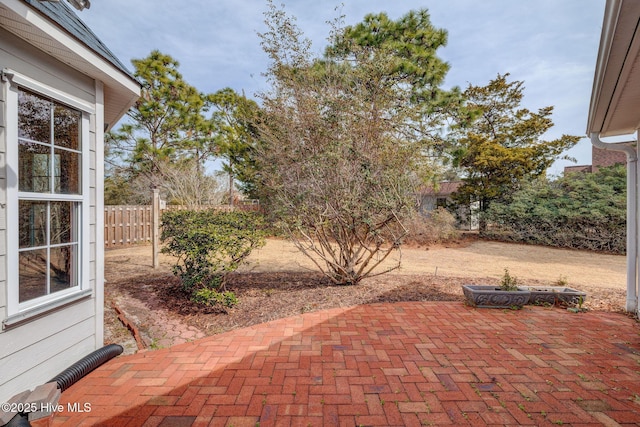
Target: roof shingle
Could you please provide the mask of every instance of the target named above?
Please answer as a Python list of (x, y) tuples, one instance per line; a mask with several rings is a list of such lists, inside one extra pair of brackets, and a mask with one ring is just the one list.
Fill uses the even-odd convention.
[(54, 22), (71, 35), (90, 49), (113, 65), (115, 67), (132, 78), (135, 79), (131, 73), (122, 63), (93, 32), (75, 13), (64, 1), (54, 2), (35, 0), (22, 0)]

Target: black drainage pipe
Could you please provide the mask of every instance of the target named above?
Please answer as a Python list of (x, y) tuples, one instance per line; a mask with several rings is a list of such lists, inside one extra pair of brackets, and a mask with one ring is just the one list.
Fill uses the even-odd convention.
[(117, 344), (110, 344), (91, 353), (69, 367), (48, 382), (56, 382), (58, 388), (63, 392), (80, 379), (93, 370), (107, 361), (120, 354), (123, 352), (123, 347)]
[(31, 427), (31, 425), (26, 414), (21, 414), (19, 413), (7, 423), (4, 427)]

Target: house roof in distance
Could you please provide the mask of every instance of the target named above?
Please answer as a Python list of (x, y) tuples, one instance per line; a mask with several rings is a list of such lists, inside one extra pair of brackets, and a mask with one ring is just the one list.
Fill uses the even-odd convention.
[(432, 185), (421, 188), (420, 194), (424, 196), (448, 196), (452, 194), (458, 190), (462, 186), (463, 182), (461, 181), (443, 181), (434, 186)]

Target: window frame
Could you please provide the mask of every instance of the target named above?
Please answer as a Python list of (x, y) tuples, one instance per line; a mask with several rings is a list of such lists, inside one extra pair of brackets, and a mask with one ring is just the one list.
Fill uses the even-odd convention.
[[(92, 294), (90, 283), (90, 219), (91, 203), (90, 172), (91, 168), (90, 137), (91, 116), (96, 113), (92, 104), (8, 69), (2, 71), (5, 85), (6, 143), (6, 165), (7, 175), (6, 206), (7, 212), (6, 216), (7, 306), (7, 319), (2, 323), (6, 327)], [(18, 175), (19, 155), (18, 120), (18, 93), (21, 88), (28, 91), (80, 112), (80, 181), (80, 194), (36, 193), (19, 191)], [(78, 237), (77, 258), (77, 285), (67, 289), (55, 292), (22, 302), (19, 301), (19, 200), (43, 201), (52, 202), (58, 201), (73, 202), (79, 214), (76, 220)]]

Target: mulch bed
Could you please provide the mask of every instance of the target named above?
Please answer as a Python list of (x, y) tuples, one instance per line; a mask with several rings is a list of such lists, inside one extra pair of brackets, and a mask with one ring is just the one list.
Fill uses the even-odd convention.
[[(461, 286), (470, 282), (496, 284), (496, 279), (482, 278), (472, 281), (467, 278), (391, 274), (368, 279), (355, 286), (335, 286), (319, 273), (279, 272), (275, 273), (236, 273), (231, 276), (226, 288), (235, 293), (239, 301), (238, 305), (230, 309), (220, 309), (193, 303), (182, 289), (177, 278), (167, 273), (140, 276), (108, 282), (106, 289), (108, 302), (110, 292), (141, 300), (149, 310), (161, 310), (180, 319), (185, 324), (196, 327), (207, 335), (211, 335), (303, 313), (331, 308), (383, 302), (418, 301), (463, 301)], [(590, 310), (621, 311), (624, 306), (625, 294), (623, 290), (592, 287), (580, 289), (589, 293), (584, 306)], [(107, 315), (106, 328), (108, 333), (119, 334), (117, 318)], [(527, 282), (532, 285), (540, 284)]]

